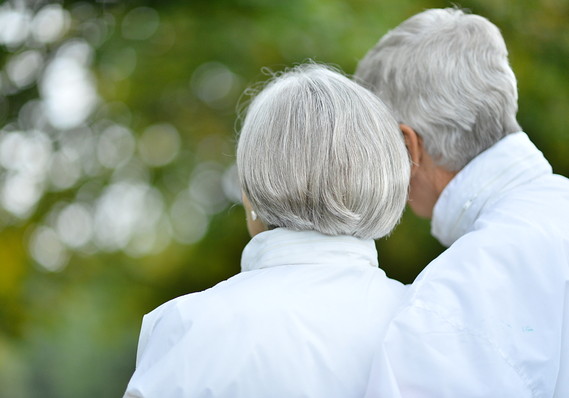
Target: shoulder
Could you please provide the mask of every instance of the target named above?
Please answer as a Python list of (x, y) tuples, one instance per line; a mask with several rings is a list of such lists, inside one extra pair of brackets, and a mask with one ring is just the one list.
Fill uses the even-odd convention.
[[(537, 199), (544, 192), (542, 188), (539, 193), (529, 193), (494, 205), (490, 211), (480, 215), (474, 230), (464, 235), (428, 266), (411, 287), (407, 301), (390, 326), (391, 336), (396, 336), (414, 349), (429, 351), (427, 358), (454, 358), (455, 362), (439, 361), (436, 366), (449, 367), (449, 371), (479, 363), (470, 372), (492, 378), (492, 372), (499, 376), (497, 369), (507, 369), (513, 380), (527, 387), (528, 391), (540, 391), (545, 394), (552, 393), (548, 380), (555, 378), (558, 370), (555, 360), (543, 361), (543, 358), (558, 358), (563, 324), (562, 314), (569, 274), (569, 224), (566, 210), (559, 205), (560, 198), (552, 198), (548, 207)], [(497, 378), (487, 381), (501, 383)]]
[(569, 220), (569, 184), (569, 179), (559, 175), (549, 174), (510, 190), (506, 190), (500, 195), (490, 201), (479, 217), (479, 221), (489, 221), (497, 225), (509, 223), (518, 227), (528, 226), (534, 228), (547, 223), (556, 226), (565, 226)]
[[(194, 324), (202, 319), (206, 319), (211, 323), (218, 321), (222, 323), (226, 316), (229, 299), (223, 293), (235, 283), (238, 275), (201, 292), (192, 293), (175, 298), (164, 303), (145, 315), (143, 319), (139, 340), (137, 354), (137, 364), (146, 352), (152, 340), (152, 344), (161, 343), (173, 345), (191, 331)], [(215, 317), (210, 316), (215, 313)]]
[(511, 311), (517, 313), (516, 309), (528, 304), (528, 310), (533, 309), (532, 301), (547, 306), (549, 299), (559, 303), (563, 297), (555, 297), (563, 292), (563, 283), (567, 280), (569, 271), (569, 222), (561, 222), (565, 215), (559, 215), (548, 220), (536, 210), (531, 215), (524, 212), (511, 212), (513, 206), (503, 211), (508, 214), (500, 214), (500, 207), (496, 207), (492, 213), (481, 215), (475, 224), (475, 229), (463, 236), (428, 265), (411, 286), (408, 302), (412, 303), (416, 300), (444, 313), (472, 319), (474, 314), (491, 314), (501, 311)]
[(184, 325), (180, 315), (179, 304), (190, 301), (200, 293), (194, 293), (188, 295), (176, 298), (163, 304), (144, 316), (140, 333), (137, 352), (137, 369), (140, 365), (143, 357), (147, 354), (151, 339), (152, 339), (158, 326), (162, 329), (161, 333), (162, 335), (165, 331), (171, 340), (178, 340), (184, 331)]

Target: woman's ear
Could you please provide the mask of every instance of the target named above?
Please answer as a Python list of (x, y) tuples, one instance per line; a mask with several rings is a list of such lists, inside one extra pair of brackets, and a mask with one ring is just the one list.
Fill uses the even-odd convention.
[(250, 236), (253, 237), (259, 233), (267, 230), (267, 226), (263, 222), (257, 218), (257, 214), (253, 209), (251, 204), (246, 195), (242, 191), (242, 198), (243, 204), (246, 214), (247, 227), (249, 232)]
[(422, 138), (409, 126), (405, 124), (400, 124), (399, 126), (404, 137), (405, 144), (412, 162), (411, 175), (414, 174), (421, 163), (422, 158), (423, 146)]

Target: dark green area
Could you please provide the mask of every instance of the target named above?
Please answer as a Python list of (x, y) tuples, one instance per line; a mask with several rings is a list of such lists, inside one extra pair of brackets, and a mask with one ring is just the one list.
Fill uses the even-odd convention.
[[(309, 59), (333, 64), (352, 74), (358, 61), (382, 34), (410, 16), (427, 8), (449, 6), (450, 2), (430, 0), (379, 1), (375, 0), (244, 0), (130, 1), (65, 1), (62, 6), (70, 12), (69, 28), (59, 40), (38, 47), (28, 42), (14, 47), (0, 47), (0, 59), (4, 69), (12, 57), (37, 47), (48, 63), (67, 40), (89, 36), (88, 21), (107, 20), (107, 29), (98, 40), (92, 39), (93, 58), (90, 64), (100, 101), (85, 124), (95, 126), (103, 120), (127, 126), (137, 141), (149, 125), (169, 122), (180, 134), (180, 151), (176, 159), (163, 166), (145, 167), (147, 184), (159, 192), (167, 210), (201, 167), (226, 169), (233, 163), (238, 100), (244, 89), (266, 78), (263, 67), (277, 71)], [(172, 297), (205, 289), (238, 272), (241, 251), (248, 240), (242, 207), (228, 203), (208, 215), (208, 232), (198, 241), (189, 245), (172, 240), (157, 253), (134, 257), (121, 250), (68, 250), (69, 259), (59, 272), (49, 272), (32, 258), (29, 247), (37, 227), (51, 226), (59, 208), (75, 201), (92, 204), (117, 177), (115, 169), (102, 167), (95, 175), (85, 175), (66, 189), (46, 189), (32, 212), (20, 218), (0, 210), (0, 398), (87, 398), (120, 396), (133, 370), (138, 333), (142, 315)], [(569, 105), (569, 30), (569, 3), (563, 0), (519, 0), (515, 1), (465, 0), (461, 5), (492, 20), (501, 29), (509, 47), (512, 66), (518, 78), (520, 104), (519, 122), (560, 174), (569, 175), (569, 144), (566, 128)], [(443, 249), (429, 234), (429, 224), (407, 211), (395, 233), (378, 243), (381, 265), (389, 276), (408, 283)], [(41, 95), (36, 82), (0, 95), (0, 127), (21, 130), (28, 121), (19, 116), (24, 105)], [(149, 37), (141, 40), (124, 35), (123, 22), (130, 11), (144, 5), (158, 11), (160, 25)], [(231, 72), (232, 86), (218, 98), (206, 100), (199, 95), (200, 74), (217, 69)], [(144, 26), (145, 21), (135, 20), (131, 36)], [(47, 3), (34, 2), (33, 14)], [(57, 138), (62, 133), (53, 128), (48, 135)], [(0, 165), (0, 182), (7, 174)], [(54, 138), (54, 147), (65, 141)]]

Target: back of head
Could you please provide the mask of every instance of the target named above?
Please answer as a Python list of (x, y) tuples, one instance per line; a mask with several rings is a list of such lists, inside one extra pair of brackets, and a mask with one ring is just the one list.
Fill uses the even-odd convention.
[(362, 238), (379, 238), (389, 233), (399, 221), (406, 202), (410, 163), (398, 125), (385, 106), (375, 95), (344, 76), (324, 66), (310, 64), (297, 67), (273, 79), (257, 96), (250, 105), (240, 134), (237, 152), (237, 163), (242, 189), (260, 219), (269, 226), (284, 227), (295, 230), (314, 230), (330, 235), (351, 235)]
[(503, 39), (497, 27), (482, 16), (467, 14), (457, 8), (427, 10), (412, 17), (384, 36), (359, 64), (356, 73), (356, 78), (382, 98), (394, 111), (400, 123), (407, 124), (422, 136), (427, 151), (439, 165), (450, 171), (458, 171), (477, 155), (506, 135), (521, 130), (516, 120), (517, 106), (517, 89), (515, 76), (509, 64), (507, 50)]

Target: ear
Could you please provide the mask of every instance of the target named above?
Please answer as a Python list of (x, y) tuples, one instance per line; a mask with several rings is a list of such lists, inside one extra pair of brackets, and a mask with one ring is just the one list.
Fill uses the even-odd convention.
[(423, 146), (422, 138), (409, 126), (405, 124), (400, 124), (399, 126), (404, 137), (405, 144), (406, 146), (412, 162), (411, 175), (414, 174), (421, 163), (422, 160)]
[(267, 226), (259, 219), (258, 219), (256, 214), (252, 207), (251, 203), (243, 191), (242, 196), (243, 205), (245, 209), (246, 215), (247, 228), (251, 237), (253, 237), (259, 233), (268, 230)]

